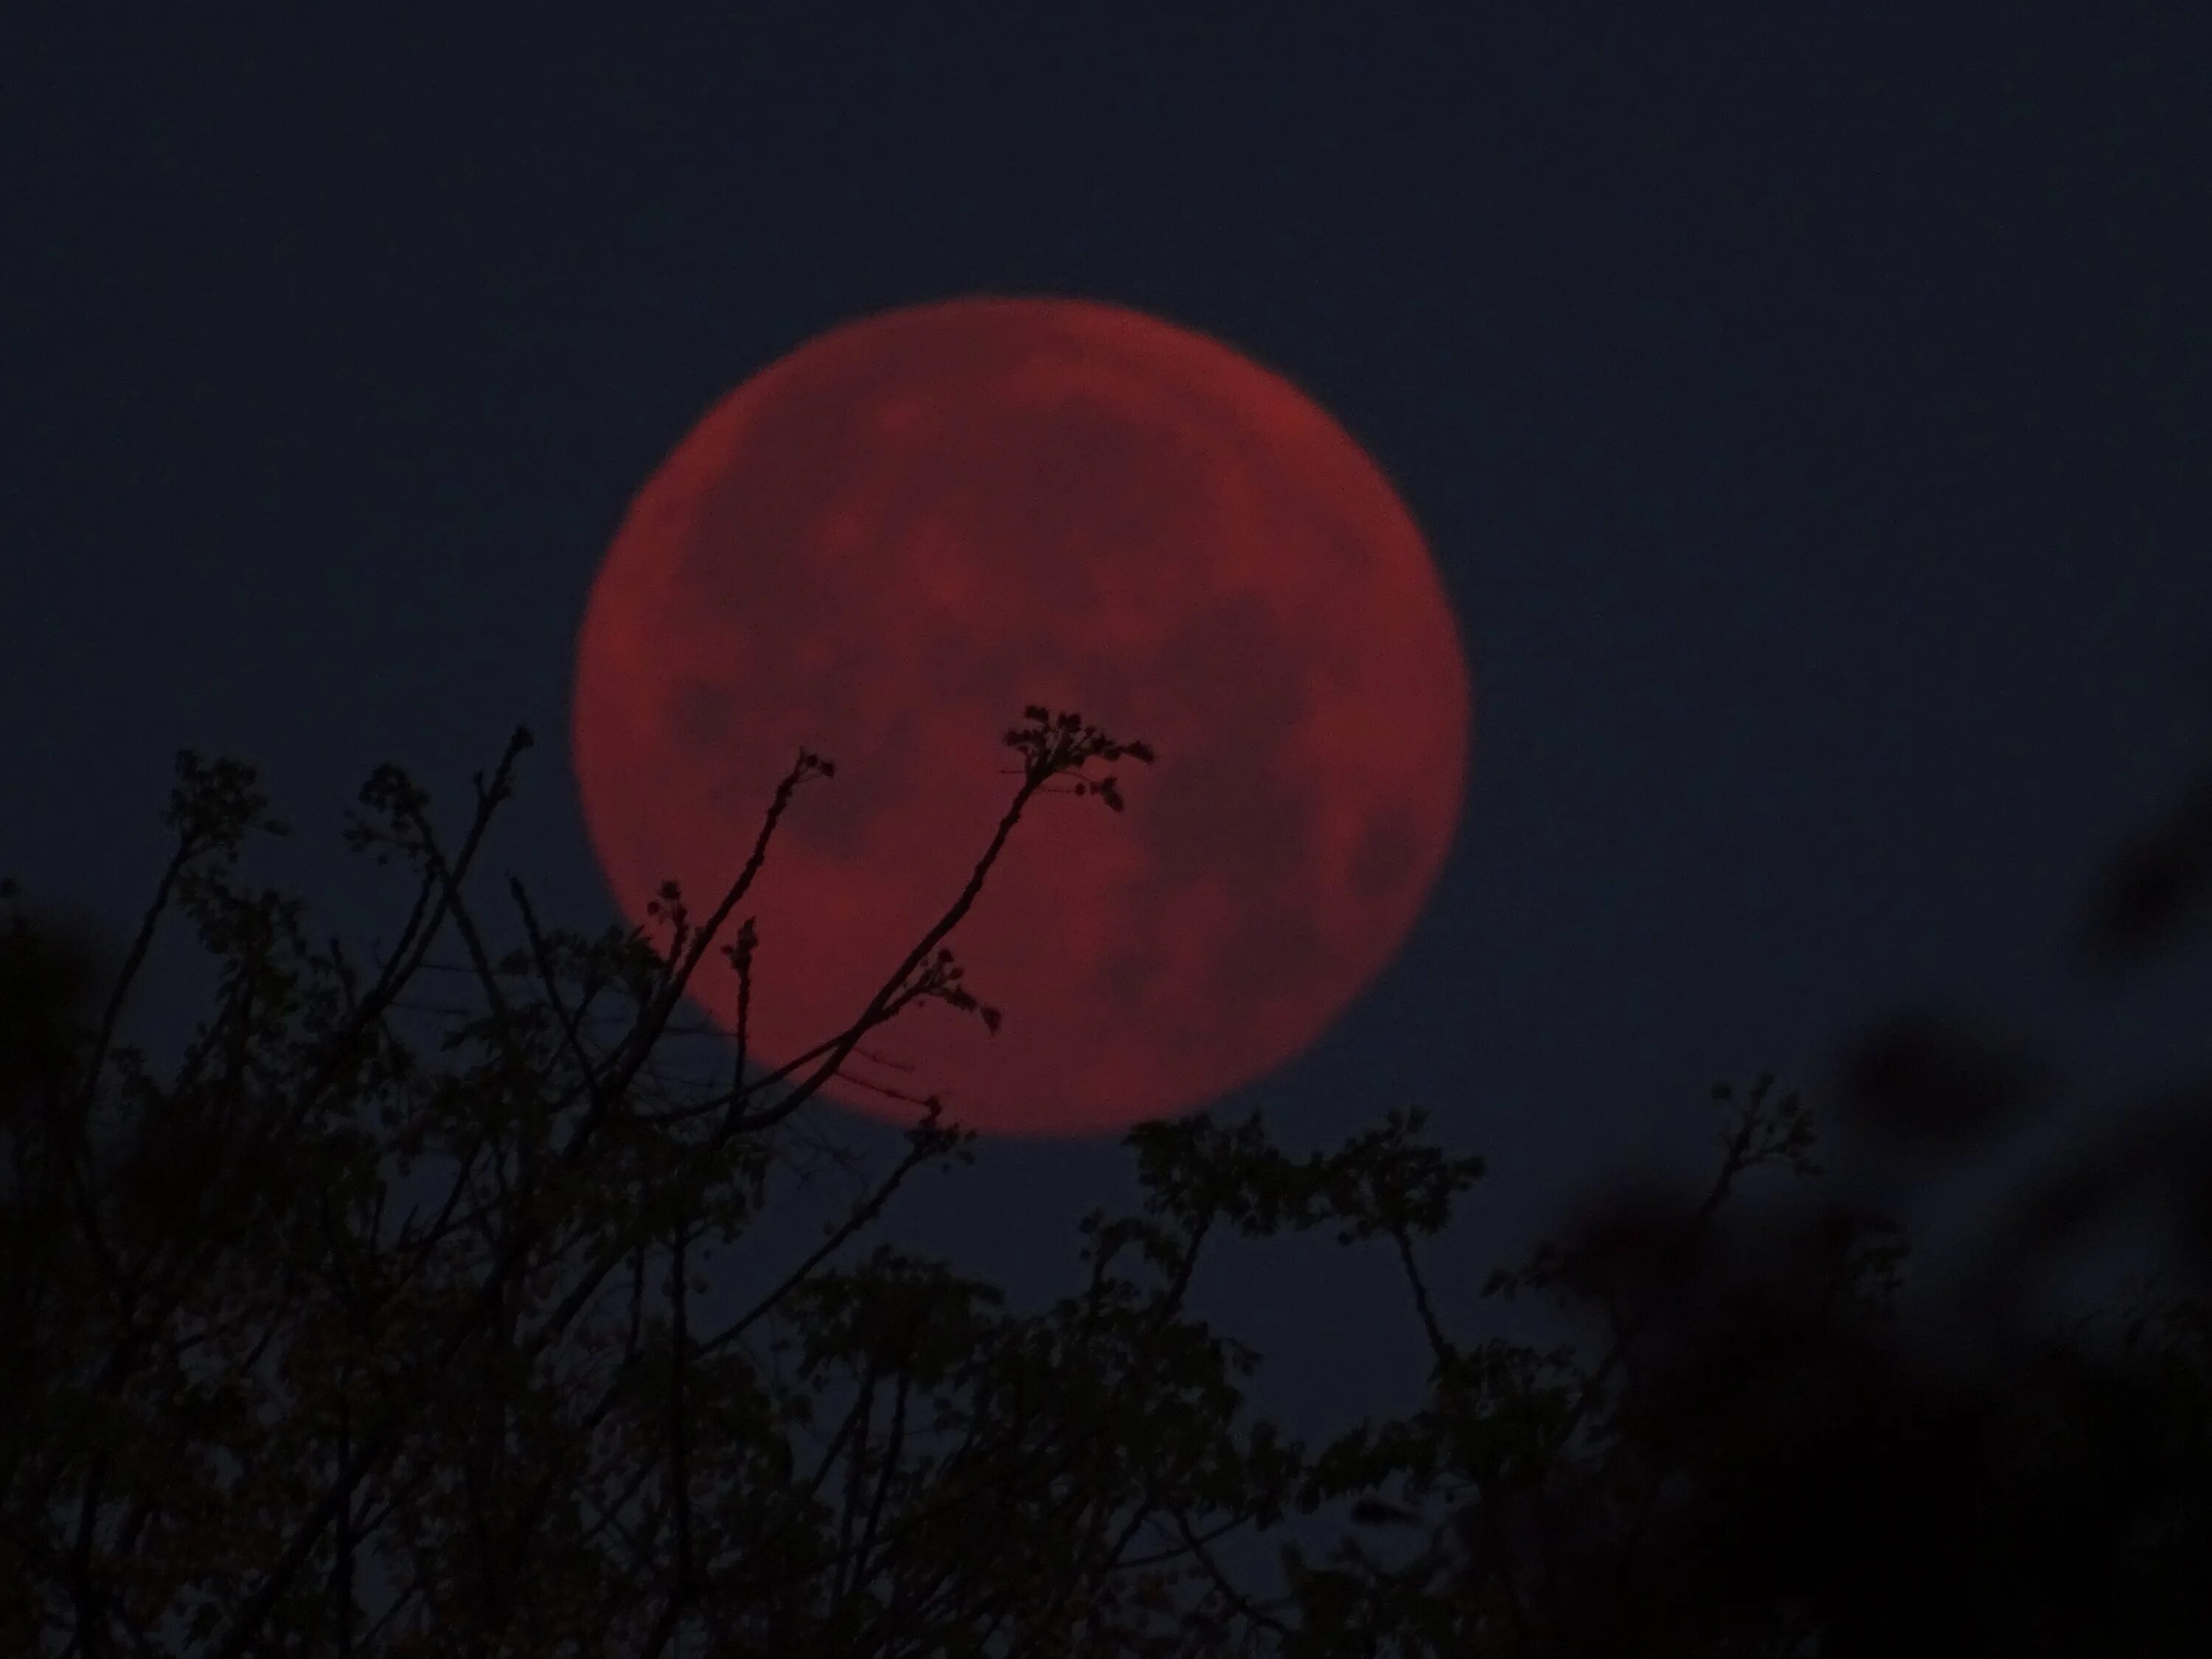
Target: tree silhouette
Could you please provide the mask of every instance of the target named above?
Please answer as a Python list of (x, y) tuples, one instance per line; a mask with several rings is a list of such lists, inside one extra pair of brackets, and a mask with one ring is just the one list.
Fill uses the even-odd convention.
[[(1600, 1201), (1521, 1268), (1490, 1275), (1486, 1294), (1546, 1289), (1600, 1332), (1592, 1364), (1492, 1340), (1462, 1353), (1428, 1321), (1436, 1364), (1428, 1408), (1323, 1455), (1330, 1491), (1401, 1490), (1355, 1509), (1355, 1524), (1428, 1532), (1412, 1561), (1385, 1566), (1355, 1536), (1320, 1569), (1288, 1553), (1298, 1611), (1285, 1652), (1585, 1655), (2173, 1654), (2201, 1652), (2212, 1615), (2212, 1097), (2209, 1075), (2112, 1104), (2105, 1136), (2008, 1200), (1929, 1328), (1899, 1319), (1902, 1230), (1823, 1194), (1753, 1222), (1726, 1203), (1742, 1178), (1766, 1166), (1818, 1178), (1812, 1109), (1763, 1076), (1741, 1100), (1723, 1084), (1720, 1169), (1703, 1195), (1638, 1189)], [(1843, 1060), (1832, 1107), (1877, 1140), (1963, 1158), (2051, 1092), (2053, 1079), (2021, 1048), (1922, 1009), (1869, 1032)], [(2212, 775), (2114, 862), (2077, 935), (2082, 962), (2112, 973), (2179, 943), (2212, 890)], [(2066, 1249), (2118, 1216), (2164, 1224), (2167, 1289), (2048, 1330), (2033, 1320), (2034, 1291)], [(1425, 1292), (1408, 1255), (1407, 1276), (1425, 1320)]]
[[(476, 894), (488, 836), (529, 738), (518, 732), (450, 847), (407, 775), (380, 768), (349, 838), (410, 876), (410, 910), (393, 942), (364, 959), (312, 933), (300, 902), (245, 880), (244, 851), (276, 824), (250, 768), (180, 757), (169, 864), (117, 969), (17, 912), (0, 938), (0, 1129), (9, 1153), (0, 1245), (0, 1648), (25, 1654), (402, 1655), (1592, 1655), (2174, 1651), (2203, 1627), (2212, 1426), (2202, 1288), (2212, 1240), (2204, 1082), (2175, 1092), (2163, 1117), (2027, 1199), (1969, 1286), (1982, 1325), (1945, 1358), (1923, 1352), (1898, 1317), (1901, 1231), (1820, 1193), (1813, 1110), (1800, 1094), (1719, 1086), (1720, 1163), (1704, 1194), (1638, 1191), (1596, 1205), (1486, 1291), (1550, 1294), (1594, 1322), (1589, 1354), (1446, 1334), (1419, 1259), (1482, 1168), (1422, 1143), (1423, 1114), (1395, 1111), (1329, 1152), (1289, 1157), (1261, 1128), (1197, 1115), (1132, 1129), (1143, 1212), (1080, 1222), (1081, 1288), (1032, 1316), (1010, 1314), (995, 1288), (887, 1246), (839, 1264), (915, 1171), (972, 1157), (934, 1097), (918, 1100), (904, 1154), (765, 1296), (720, 1325), (697, 1305), (702, 1264), (761, 1214), (772, 1174), (844, 1154), (808, 1141), (805, 1107), (871, 1032), (928, 999), (996, 1024), (945, 944), (1037, 794), (1120, 795), (1089, 767), (1150, 751), (1035, 706), (1010, 732), (1022, 780), (968, 884), (848, 1027), (770, 1074), (747, 1078), (745, 1011), (758, 935), (739, 912), (796, 788), (834, 768), (804, 752), (778, 789), (743, 870), (702, 918), (667, 887), (647, 928), (588, 936), (544, 927), (518, 883), (504, 949)], [(1240, 1383), (1258, 1358), (1185, 1307), (1208, 1240), (1319, 1228), (1394, 1254), (1432, 1361), (1422, 1408), (1309, 1448), (1246, 1413)], [(2035, 1071), (1941, 1022), (1914, 1018), (1863, 1044), (1834, 1103), (1871, 1130), (1964, 1151), (2028, 1103)], [(2179, 1206), (2185, 1291), (2106, 1343), (2027, 1328), (2020, 1279), (2087, 1218), (2152, 1194)], [(2164, 828), (2125, 860), (2086, 941), (2106, 963), (2169, 943), (2212, 861), (2203, 813)], [(123, 1018), (157, 933), (181, 916), (215, 971), (212, 1007), (170, 1067), (122, 1040)], [(735, 1063), (702, 1079), (674, 1061), (684, 988), (712, 955), (740, 981)], [(1340, 1507), (1352, 1529), (1319, 1562), (1286, 1544), (1279, 1595), (1242, 1586), (1218, 1551), (1229, 1534)], [(1817, 1194), (1777, 1218), (1741, 1218), (1743, 1185), (1775, 1170)], [(391, 1214), (400, 1184), (433, 1160), (451, 1167), (443, 1199)]]

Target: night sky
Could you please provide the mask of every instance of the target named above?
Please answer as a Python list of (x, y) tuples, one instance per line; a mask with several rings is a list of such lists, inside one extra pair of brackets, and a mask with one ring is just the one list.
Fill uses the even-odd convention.
[[(1694, 1179), (1712, 1165), (1711, 1083), (1770, 1071), (1816, 1092), (1855, 1034), (1901, 1007), (1950, 1008), (2028, 1039), (2069, 1087), (2008, 1157), (2057, 1156), (2121, 1095), (2201, 1057), (2203, 950), (2102, 989), (2060, 950), (2102, 858), (2169, 804), (2212, 741), (2212, 571), (2206, 532), (2209, 77), (2179, 5), (1985, 26), (1936, 7), (1893, 28), (1843, 9), (1783, 8), (1729, 28), (1527, 7), (1477, 25), (1451, 9), (1124, 4), (733, 7), (715, 24), (599, 20), (583, 33), (144, 10), (125, 25), (58, 9), (0, 21), (0, 872), (117, 933), (132, 926), (164, 853), (156, 816), (179, 747), (255, 760), (297, 833), (260, 867), (304, 889), (332, 929), (390, 937), (401, 896), (340, 847), (340, 816), (377, 762), (408, 764), (454, 817), (518, 721), (539, 735), (486, 872), (523, 876), (545, 915), (592, 931), (618, 919), (587, 848), (565, 744), (574, 640), (590, 580), (634, 491), (714, 399), (824, 328), (892, 307), (974, 292), (1088, 296), (1211, 333), (1293, 380), (1358, 437), (1425, 527), (1463, 631), (1476, 716), (1459, 839), (1406, 950), (1307, 1053), (1215, 1106), (1308, 1150), (1419, 1104), (1435, 1139), (1491, 1166), (1430, 1263), (1448, 1325), (1471, 1336), (1498, 1316), (1478, 1290), (1584, 1191), (1638, 1167)], [(1197, 1308), (1271, 1357), (1254, 1401), (1304, 1435), (1417, 1402), (1426, 1352), (1388, 1248), (1340, 1249), (1326, 1236), (1223, 1250), (1200, 1271)], [(876, 1233), (1003, 1283), (1020, 1307), (1073, 1291), (1081, 1212), (1135, 1202), (1132, 1158), (1113, 1140), (982, 1145), (975, 1166), (909, 1188)], [(846, 1193), (819, 1182), (739, 1251), (732, 1283), (778, 1278)], [(1969, 1237), (2000, 1181), (1904, 1194), (1929, 1236)], [(185, 971), (165, 968), (142, 1011), (152, 1032), (190, 1024)], [(823, 1126), (886, 1166), (900, 1132), (823, 1106)]]

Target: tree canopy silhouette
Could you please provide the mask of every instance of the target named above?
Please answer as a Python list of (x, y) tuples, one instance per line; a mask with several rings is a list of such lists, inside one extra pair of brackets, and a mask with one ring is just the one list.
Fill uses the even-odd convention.
[[(2203, 1280), (2212, 1261), (2211, 1079), (2188, 1083), (2018, 1206), (1967, 1287), (1972, 1341), (1931, 1348), (1899, 1316), (1902, 1231), (1825, 1193), (1812, 1105), (1771, 1079), (1716, 1088), (1719, 1160), (1704, 1192), (1610, 1194), (1482, 1288), (1498, 1298), (1544, 1293), (1589, 1318), (1591, 1342), (1549, 1349), (1445, 1331), (1423, 1261), (1483, 1166), (1422, 1142), (1423, 1113), (1394, 1110), (1328, 1152), (1290, 1156), (1261, 1127), (1195, 1115), (1127, 1133), (1146, 1194), (1141, 1214), (1081, 1218), (1079, 1287), (1036, 1315), (1011, 1314), (995, 1287), (886, 1245), (849, 1252), (915, 1172), (973, 1156), (935, 1097), (917, 1099), (903, 1156), (755, 1304), (719, 1324), (700, 1310), (702, 1265), (761, 1214), (777, 1170), (857, 1166), (804, 1111), (867, 1035), (927, 999), (995, 1024), (946, 943), (1040, 793), (1121, 797), (1091, 767), (1150, 751), (1036, 706), (1007, 737), (1022, 779), (967, 885), (847, 1028), (771, 1073), (749, 1076), (742, 994), (733, 1062), (702, 1079), (671, 1055), (692, 975), (752, 972), (760, 939), (741, 908), (796, 789), (834, 767), (802, 752), (731, 885), (702, 916), (671, 886), (647, 928), (587, 935), (547, 926), (519, 882), (483, 903), (484, 849), (529, 738), (518, 732), (450, 842), (412, 779), (386, 766), (365, 786), (349, 841), (409, 877), (405, 921), (380, 951), (315, 938), (301, 902), (247, 879), (252, 838), (281, 832), (251, 768), (184, 755), (165, 817), (173, 846), (143, 922), (116, 967), (18, 908), (0, 936), (0, 1648), (26, 1654), (359, 1655), (1528, 1656), (2194, 1652), (2211, 1622), (2212, 1395)], [(1431, 1356), (1422, 1407), (1310, 1447), (1245, 1409), (1255, 1354), (1186, 1305), (1208, 1240), (1320, 1228), (1395, 1257)], [(1918, 1014), (1870, 1036), (1846, 1063), (1832, 1104), (1869, 1130), (1966, 1156), (2048, 1082), (2009, 1048)], [(2039, 1262), (2105, 1211), (2157, 1201), (2175, 1218), (2179, 1288), (2110, 1338), (2033, 1328), (2023, 1286)], [(2085, 940), (2104, 963), (2172, 945), (2212, 866), (2212, 828), (2187, 811), (2123, 860)], [(213, 970), (212, 1005), (171, 1066), (125, 1040), (125, 1018), (158, 934), (181, 921)], [(1218, 1547), (1297, 1514), (1344, 1517), (1328, 1557), (1284, 1544), (1276, 1594), (1239, 1582)], [(1746, 1217), (1745, 1183), (1774, 1174), (1811, 1197)], [(443, 1197), (393, 1212), (415, 1169), (446, 1170)]]

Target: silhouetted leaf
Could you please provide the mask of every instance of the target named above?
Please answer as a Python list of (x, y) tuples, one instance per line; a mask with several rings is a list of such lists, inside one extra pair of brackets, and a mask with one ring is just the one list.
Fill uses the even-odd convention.
[(2018, 1117), (2033, 1097), (2035, 1073), (2014, 1048), (1975, 1035), (1924, 1012), (1896, 1017), (1858, 1042), (1846, 1053), (1838, 1072), (1845, 1107), (1857, 1121), (1898, 1142), (1948, 1147), (1985, 1134)]

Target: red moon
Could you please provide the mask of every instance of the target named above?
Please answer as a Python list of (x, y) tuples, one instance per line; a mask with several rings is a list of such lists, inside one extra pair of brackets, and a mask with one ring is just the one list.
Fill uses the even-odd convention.
[[(747, 859), (776, 786), (805, 747), (836, 763), (836, 777), (799, 789), (723, 939), (757, 917), (748, 1054), (773, 1067), (845, 1030), (961, 891), (1019, 784), (1020, 755), (1001, 741), (1030, 704), (1075, 711), (1118, 740), (1149, 743), (1156, 764), (1115, 763), (1127, 811), (1052, 790), (1035, 797), (951, 945), (976, 998), (1004, 1011), (1001, 1028), (928, 999), (867, 1035), (827, 1092), (853, 1110), (904, 1125), (920, 1109), (866, 1086), (942, 1097), (947, 1121), (1006, 1137), (1090, 1136), (1189, 1110), (1263, 1076), (1308, 1047), (1401, 948), (1456, 830), (1473, 716), (1457, 623), (1420, 531), (1378, 467), (1327, 413), (1287, 380), (1210, 337), (1126, 308), (1083, 300), (972, 296), (909, 307), (833, 327), (763, 369), (714, 404), (636, 495), (594, 580), (578, 638), (572, 750), (590, 840), (618, 903), (635, 923), (662, 880), (678, 879), (695, 918), (710, 911)], [(736, 1028), (738, 975), (711, 953), (691, 983), (691, 997), (726, 1031)]]

